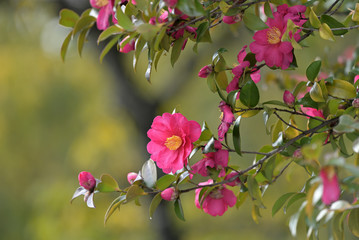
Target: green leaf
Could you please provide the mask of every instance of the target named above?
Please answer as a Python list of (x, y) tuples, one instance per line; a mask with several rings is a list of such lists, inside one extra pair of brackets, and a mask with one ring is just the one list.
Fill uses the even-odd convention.
[(70, 41), (71, 41), (73, 35), (72, 32), (72, 30), (67, 36), (64, 41), (61, 47), (61, 57), (64, 62), (65, 60), (66, 55), (69, 45)]
[(163, 176), (157, 180), (156, 184), (156, 188), (162, 191), (163, 190), (167, 188), (176, 180), (176, 176), (174, 175), (165, 175)]
[(174, 208), (176, 215), (180, 220), (185, 221), (184, 214), (181, 203), (181, 202), (179, 198), (175, 200), (174, 204)]
[(101, 33), (98, 38), (97, 43), (98, 44), (102, 41), (108, 38), (113, 35), (119, 34), (125, 31), (123, 30), (125, 29), (118, 27), (120, 26), (114, 25), (109, 27)]
[(201, 133), (199, 140), (202, 141), (209, 141), (212, 137), (213, 135), (206, 122), (203, 122), (202, 126)]
[(243, 87), (242, 87), (240, 95), (240, 100), (245, 106), (250, 107), (248, 108), (254, 107), (258, 104), (260, 96), (259, 93), (258, 89), (254, 81), (250, 79), (248, 82), (247, 81)]
[(205, 10), (204, 10), (202, 5), (201, 4), (198, 0), (178, 0), (176, 7), (177, 8), (183, 12), (185, 14), (189, 16), (201, 16), (205, 15)]
[(160, 31), (155, 40), (154, 46), (154, 50), (157, 51), (161, 50), (160, 49), (160, 44), (162, 41), (166, 33), (166, 29), (167, 30), (164, 26)]
[(118, 185), (117, 181), (111, 176), (107, 174), (103, 174), (100, 179), (101, 181), (97, 186), (97, 190), (101, 192), (108, 192), (121, 191), (121, 190)]
[(257, 205), (253, 205), (252, 208), (251, 214), (252, 218), (256, 224), (259, 224), (259, 217), (261, 217), (259, 207)]
[(291, 193), (287, 193), (278, 198), (274, 204), (272, 208), (272, 217), (278, 212), (289, 198), (295, 194), (294, 192), (289, 192)]
[(265, 14), (268, 18), (273, 18), (273, 15), (269, 2), (265, 2), (264, 6), (264, 10)]
[(84, 15), (86, 16), (81, 16), (79, 20), (76, 23), (73, 30), (73, 36), (74, 36), (79, 32), (85, 30), (83, 29), (91, 28), (96, 21), (96, 18), (92, 16), (88, 16)]
[(103, 59), (107, 53), (111, 50), (111, 48), (117, 44), (118, 43), (118, 39), (121, 37), (118, 35), (111, 39), (110, 43), (109, 41), (108, 43), (102, 51), (100, 57), (100, 61), (102, 64)]
[(141, 170), (141, 175), (143, 179), (146, 186), (150, 188), (151, 188), (155, 185), (157, 178), (157, 173), (156, 166), (153, 160), (151, 159), (150, 159), (144, 163)]
[(181, 53), (183, 44), (185, 39), (186, 38), (180, 38), (176, 40), (173, 45), (171, 55), (171, 62), (172, 68), (174, 65), (177, 61)]
[(209, 88), (213, 93), (217, 92), (217, 86), (215, 80), (216, 82), (215, 78), (215, 74), (213, 71), (207, 78), (207, 85)]
[(335, 41), (334, 35), (332, 31), (329, 26), (325, 23), (323, 23), (319, 29), (319, 34), (321, 38), (326, 40)]
[(135, 49), (135, 53), (133, 57), (133, 67), (134, 71), (136, 71), (138, 60), (143, 49), (146, 43), (146, 42), (143, 37), (140, 36), (137, 40), (136, 43)]
[(120, 195), (122, 196), (117, 197), (110, 205), (106, 212), (104, 220), (104, 224), (106, 224), (107, 221), (111, 216), (116, 209), (120, 209), (120, 205), (126, 200), (126, 196), (124, 195)]
[(299, 193), (295, 194), (292, 198), (291, 197), (284, 209), (285, 214), (286, 212), (292, 204), (293, 204), (299, 200), (305, 198), (306, 196), (306, 194), (304, 193)]
[(233, 131), (233, 135), (232, 133), (233, 139), (233, 143), (236, 153), (241, 156), (241, 147), (240, 130), (240, 126), (241, 116), (238, 116), (234, 124)]
[(197, 43), (202, 42), (207, 42), (211, 43), (212, 41), (209, 31), (209, 23), (207, 22), (202, 22), (198, 27), (196, 31), (197, 33), (197, 37), (196, 41)]
[(138, 185), (134, 184), (135, 185), (130, 186), (127, 191), (126, 196), (126, 202), (129, 202), (140, 196), (145, 195), (146, 195), (146, 194), (142, 188)]
[(213, 136), (207, 143), (203, 149), (203, 153), (205, 154), (210, 152), (214, 152), (216, 151), (214, 147), (215, 140)]
[[(320, 19), (320, 20), (322, 23), (326, 23), (330, 28), (344, 28), (345, 26), (332, 17), (328, 15), (322, 15)], [(337, 30), (333, 31), (333, 34), (336, 35), (343, 35), (347, 33), (349, 31), (345, 29), (341, 30)]]
[(280, 101), (276, 100), (271, 100), (269, 101), (264, 102), (261, 104), (265, 105), (268, 104), (280, 106), (284, 107), (288, 107), (286, 104)]
[(345, 99), (351, 99), (356, 97), (356, 92), (355, 88), (352, 84), (347, 81), (343, 80), (333, 80), (333, 84), (328, 83), (326, 84), (329, 96), (330, 95), (338, 98)]
[(220, 71), (222, 72), (215, 72), (215, 76), (218, 87), (222, 90), (226, 90), (227, 84), (228, 86), (227, 76), (225, 71)]
[(84, 44), (86, 40), (87, 35), (90, 29), (91, 28), (86, 28), (88, 29), (83, 30), (80, 34), (78, 38), (78, 52), (81, 57), (82, 53), (82, 52)]
[(243, 16), (243, 20), (245, 24), (249, 29), (254, 30), (262, 30), (268, 28), (268, 26), (256, 15), (252, 13), (246, 12), (245, 13)]
[(306, 75), (309, 81), (313, 82), (318, 75), (321, 67), (321, 61), (319, 60), (317, 61), (315, 61), (310, 64), (306, 70)]
[(256, 205), (259, 207), (264, 208), (263, 202), (262, 200), (262, 196), (258, 183), (255, 178), (255, 176), (251, 175), (252, 176), (248, 176), (247, 179), (248, 190), (251, 197), (255, 205)]
[(310, 92), (309, 92), (311, 97), (313, 101), (318, 102), (325, 102), (325, 99), (324, 99), (322, 90), (320, 86), (317, 82), (314, 82), (314, 84), (310, 90)]
[(151, 220), (153, 216), (155, 211), (162, 200), (161, 193), (157, 193), (159, 194), (156, 194), (154, 198), (152, 199), (149, 209), (149, 214)]
[(137, 32), (141, 34), (146, 41), (150, 41), (155, 38), (156, 34), (159, 32), (160, 28), (159, 26), (150, 24), (149, 23), (145, 23), (140, 25), (137, 27)]
[(359, 237), (359, 208), (357, 208), (352, 210), (351, 210), (349, 214), (348, 223), (349, 230), (351, 231), (354, 236)]
[(303, 87), (306, 87), (306, 82), (303, 81), (298, 83), (293, 91), (294, 98), (295, 97), (297, 97), (300, 92), (303, 92), (301, 91), (305, 88)]
[(118, 25), (119, 25), (125, 29), (125, 30), (132, 31), (134, 30), (134, 25), (131, 20), (122, 10), (120, 5), (119, 4), (116, 10), (116, 17), (118, 21)]
[(339, 213), (335, 215), (332, 222), (332, 226), (333, 236), (335, 240), (340, 240), (344, 239), (344, 230), (343, 221), (341, 220), (343, 213)]
[(359, 130), (359, 122), (354, 120), (350, 115), (341, 115), (339, 118), (339, 122), (337, 126), (335, 126), (334, 131), (340, 133), (348, 133), (353, 132), (357, 130)]
[(78, 20), (79, 19), (79, 15), (75, 12), (69, 9), (63, 9), (60, 11), (60, 15), (59, 24), (66, 27), (70, 27), (73, 28)]
[(311, 24), (314, 28), (319, 28), (321, 27), (321, 23), (319, 19), (313, 10), (311, 6), (309, 16), (309, 20)]

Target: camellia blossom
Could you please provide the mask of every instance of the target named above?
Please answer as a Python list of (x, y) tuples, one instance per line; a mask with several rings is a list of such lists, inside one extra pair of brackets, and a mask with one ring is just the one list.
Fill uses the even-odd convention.
[(173, 201), (178, 198), (178, 193), (176, 191), (174, 187), (169, 187), (171, 188), (168, 188), (162, 191), (161, 194), (162, 199), (166, 200), (167, 201)]
[(147, 133), (147, 135), (151, 140), (147, 146), (147, 150), (151, 155), (151, 159), (156, 162), (157, 166), (162, 169), (164, 173), (176, 172), (186, 166), (188, 161), (187, 159), (193, 148), (193, 142), (197, 141), (201, 134), (201, 125), (195, 121), (188, 121), (182, 114), (178, 113), (171, 114), (166, 112), (162, 116), (158, 116), (154, 119), (150, 129)]
[(211, 65), (207, 65), (203, 67), (202, 67), (199, 72), (198, 75), (199, 77), (203, 78), (207, 78), (213, 71), (213, 66)]
[(255, 55), (255, 57), (258, 62), (265, 61), (265, 64), (271, 67), (275, 66), (283, 69), (287, 69), (290, 65), (293, 60), (293, 54), (292, 52), (293, 48), (290, 42), (282, 41), (282, 37), (286, 30), (286, 26), (287, 22), (284, 20), (282, 15), (277, 12), (273, 13), (274, 18), (268, 18), (266, 23), (269, 28), (262, 30), (256, 32), (253, 37), (255, 41), (250, 44), (250, 49)]
[[(203, 199), (204, 194), (200, 200), (199, 197), (202, 188), (196, 189), (195, 194), (195, 204), (197, 208), (201, 209), (201, 202), (202, 204), (202, 209), (207, 213), (213, 216), (221, 216), (227, 211), (228, 207), (232, 207), (236, 204), (237, 198), (233, 192), (222, 185), (222, 186), (217, 187), (214, 189)], [(213, 183), (213, 179), (210, 179), (206, 182), (199, 183), (200, 186), (211, 184)]]
[[(112, 15), (114, 15), (113, 6), (114, 8), (114, 0), (90, 0), (90, 3), (93, 8), (99, 9), (99, 12), (97, 18), (97, 28), (100, 30), (105, 30), (109, 25), (109, 17)], [(117, 22), (115, 18), (113, 16), (113, 20), (115, 23)]]
[(123, 46), (123, 44), (129, 37), (130, 36), (126, 36), (119, 44), (120, 45), (120, 49), (119, 51), (123, 53), (127, 53), (133, 51), (135, 48), (135, 39), (132, 39), (127, 43)]
[(82, 195), (84, 195), (84, 201), (86, 202), (87, 206), (91, 208), (95, 208), (93, 200), (94, 193), (96, 193), (95, 189), (97, 185), (101, 182), (99, 179), (95, 179), (91, 173), (83, 171), (79, 173), (78, 178), (80, 187), (76, 190), (72, 197), (71, 202), (76, 198)]
[(225, 134), (227, 133), (229, 128), (235, 120), (235, 119), (234, 115), (230, 106), (225, 103), (227, 102), (221, 101), (219, 107), (222, 113), (221, 118), (221, 123), (218, 128), (218, 140), (223, 142)]
[[(246, 68), (250, 66), (250, 62), (248, 61), (243, 61), (247, 54), (246, 51), (247, 45), (245, 45), (240, 51), (237, 56), (237, 60), (239, 64), (232, 69), (232, 73), (234, 74), (234, 78), (232, 80), (228, 85), (226, 89), (227, 93), (239, 89), (239, 80), (242, 76)], [(260, 71), (259, 69), (250, 74), (251, 79), (257, 84), (260, 80), (261, 76), (260, 75)]]
[(283, 18), (283, 19), (286, 23), (289, 19), (293, 21), (293, 23), (297, 25), (297, 26), (301, 26), (307, 21), (305, 18), (304, 14), (306, 11), (306, 6), (302, 5), (297, 5), (290, 7), (289, 8), (287, 4), (284, 4), (277, 7), (277, 12), (281, 14)]
[(328, 205), (338, 200), (340, 196), (340, 187), (338, 182), (338, 178), (334, 167), (332, 166), (326, 166), (321, 169), (320, 174), (323, 183), (323, 187), (322, 202), (327, 205)]
[(201, 175), (204, 176), (209, 176), (209, 169), (212, 169), (219, 170), (219, 174), (218, 177), (222, 177), (225, 176), (225, 169), (228, 165), (228, 160), (229, 154), (227, 150), (222, 149), (222, 145), (219, 141), (215, 141), (214, 146), (216, 150), (215, 152), (211, 152), (204, 154), (205, 158), (202, 159), (191, 167), (192, 169), (192, 173), (196, 174), (196, 173)]

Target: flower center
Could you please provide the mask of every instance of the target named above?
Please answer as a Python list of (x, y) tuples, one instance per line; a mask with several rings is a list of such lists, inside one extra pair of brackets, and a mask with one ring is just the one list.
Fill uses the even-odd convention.
[(96, 0), (96, 4), (98, 7), (102, 7), (107, 5), (109, 2), (109, 0)]
[(210, 197), (214, 199), (219, 199), (223, 198), (223, 193), (222, 195), (221, 189), (218, 188), (214, 190), (210, 193)]
[(173, 135), (173, 136), (166, 139), (165, 145), (168, 149), (173, 150), (177, 150), (182, 144), (182, 140), (179, 136)]
[(280, 42), (281, 40), (281, 31), (276, 27), (271, 27), (267, 32), (267, 39), (268, 43), (272, 44), (276, 44)]

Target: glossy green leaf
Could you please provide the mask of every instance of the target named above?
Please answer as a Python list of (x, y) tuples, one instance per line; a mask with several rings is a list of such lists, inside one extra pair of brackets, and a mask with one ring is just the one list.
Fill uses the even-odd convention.
[(215, 140), (213, 136), (207, 143), (203, 149), (203, 153), (205, 154), (210, 152), (214, 152), (216, 151), (214, 147)]
[(134, 25), (131, 20), (122, 10), (120, 5), (119, 5), (116, 10), (116, 17), (118, 21), (118, 25), (119, 25), (125, 29), (125, 30), (132, 31), (134, 30)]
[(292, 196), (289, 200), (287, 204), (284, 208), (284, 209), (285, 214), (287, 210), (296, 202), (301, 199), (303, 199), (307, 196), (306, 195), (305, 193), (299, 193), (295, 194), (293, 197)]
[[(147, 23), (143, 23), (137, 27), (137, 32), (141, 34), (146, 41), (150, 41), (154, 39), (156, 35), (160, 30), (160, 27), (156, 25), (154, 25)], [(162, 38), (164, 35), (163, 33)]]
[(226, 88), (228, 84), (227, 76), (225, 71), (220, 71), (222, 72), (217, 72), (215, 73), (216, 83), (217, 81), (217, 86), (222, 90), (226, 90)]
[(233, 131), (233, 135), (232, 133), (233, 139), (233, 143), (236, 153), (240, 155), (241, 157), (241, 147), (240, 130), (240, 126), (241, 116), (238, 116), (234, 124)]
[(146, 42), (143, 37), (140, 36), (137, 40), (135, 44), (136, 44), (135, 47), (135, 52), (133, 58), (133, 67), (134, 71), (136, 71), (138, 60), (143, 49), (146, 43)]
[(135, 185), (130, 186), (127, 191), (126, 196), (126, 202), (129, 202), (140, 196), (145, 195), (146, 195), (146, 194), (142, 188), (138, 185), (134, 184)]
[(209, 23), (207, 22), (202, 22), (198, 27), (196, 33), (197, 31), (197, 36), (196, 41), (197, 43), (202, 42), (207, 42), (211, 43), (212, 41), (209, 30)]
[(352, 15), (352, 20), (358, 22), (359, 22), (359, 3), (356, 3), (354, 11)]
[(359, 130), (359, 122), (355, 120), (354, 119), (354, 118), (349, 115), (341, 115), (339, 118), (339, 122), (337, 126), (335, 126), (334, 131), (340, 133), (346, 133), (355, 132), (353, 131)]
[(78, 52), (80, 56), (82, 56), (82, 52), (86, 38), (90, 29), (91, 28), (88, 28), (84, 30), (79, 34), (78, 41)]
[(272, 208), (272, 217), (280, 210), (289, 198), (295, 194), (294, 192), (291, 192), (287, 193), (278, 198), (274, 204)]
[(199, 140), (202, 141), (209, 141), (212, 137), (213, 135), (206, 122), (203, 122), (202, 126), (201, 133)]
[(207, 78), (207, 85), (211, 91), (212, 92), (214, 93), (217, 92), (217, 86), (215, 80), (216, 82), (215, 77), (215, 73), (212, 72)]
[(98, 38), (97, 43), (99, 44), (100, 42), (105, 40), (111, 36), (122, 33), (125, 30), (117, 25), (112, 25), (102, 32), (101, 33)]
[(343, 213), (339, 213), (335, 215), (332, 222), (332, 228), (333, 236), (335, 240), (340, 240), (344, 239), (344, 228), (343, 221), (341, 220)]
[(156, 166), (153, 160), (151, 159), (150, 159), (144, 163), (141, 170), (141, 175), (143, 179), (146, 186), (150, 188), (151, 188), (155, 185), (157, 178), (157, 171)]
[(268, 26), (256, 15), (252, 13), (246, 12), (245, 12), (243, 16), (243, 19), (245, 26), (252, 30), (262, 30), (268, 28)]
[(183, 44), (185, 40), (185, 38), (180, 38), (176, 40), (173, 45), (171, 55), (171, 62), (172, 68), (174, 65), (177, 61), (181, 53)]
[(69, 9), (63, 9), (60, 11), (60, 15), (59, 24), (66, 27), (70, 27), (73, 28), (78, 20), (79, 19), (79, 15), (75, 12)]
[(155, 40), (154, 46), (154, 50), (157, 51), (161, 50), (160, 49), (160, 43), (161, 43), (163, 38), (166, 34), (166, 29), (164, 26), (159, 32)]
[(125, 202), (126, 198), (126, 196), (124, 195), (120, 195), (122, 196), (117, 197), (110, 205), (105, 214), (104, 220), (104, 224), (106, 224), (106, 223), (111, 216), (114, 212), (116, 209), (120, 209), (120, 205)]
[(325, 99), (324, 99), (322, 90), (320, 86), (317, 82), (314, 82), (314, 84), (310, 90), (310, 92), (309, 92), (311, 97), (313, 101), (318, 102), (325, 102)]
[(335, 97), (343, 99), (351, 99), (356, 97), (356, 92), (355, 88), (352, 84), (347, 81), (343, 80), (333, 80), (333, 84), (331, 84), (327, 83), (326, 87), (327, 85), (328, 94)]
[(61, 47), (61, 57), (64, 62), (65, 60), (66, 54), (71, 40), (73, 35), (72, 32), (72, 30), (67, 36), (64, 41)]
[(265, 14), (268, 18), (273, 18), (273, 15), (272, 10), (270, 6), (270, 3), (269, 2), (265, 2), (264, 6), (264, 10)]
[(154, 198), (152, 199), (149, 209), (149, 214), (151, 220), (153, 216), (155, 212), (155, 211), (159, 205), (162, 200), (161, 193), (157, 193), (159, 194), (156, 194)]
[(185, 221), (184, 214), (180, 199), (179, 198), (175, 200), (174, 204), (174, 208), (176, 215), (180, 220)]
[(240, 95), (240, 100), (245, 106), (250, 107), (248, 108), (254, 107), (258, 104), (260, 96), (259, 93), (259, 91), (254, 81), (250, 79), (248, 82), (247, 81), (243, 87), (242, 87)]
[(101, 181), (97, 186), (97, 190), (101, 192), (108, 192), (121, 191), (116, 180), (111, 176), (107, 174), (103, 174), (100, 179)]
[(252, 208), (251, 214), (252, 218), (253, 219), (255, 223), (259, 224), (259, 218), (261, 217), (259, 207), (257, 205), (253, 205)]
[(76, 23), (73, 30), (73, 36), (77, 34), (79, 32), (83, 31), (84, 29), (91, 28), (94, 24), (96, 22), (96, 18), (92, 16), (81, 16), (79, 20)]
[(176, 180), (176, 176), (174, 175), (165, 175), (163, 176), (157, 180), (156, 184), (156, 188), (162, 191), (163, 190), (167, 188)]
[(334, 35), (332, 31), (329, 26), (325, 23), (323, 23), (319, 29), (319, 34), (321, 38), (326, 40), (335, 41)]
[[(322, 23), (326, 23), (330, 28), (344, 28), (345, 26), (341, 23), (339, 22), (334, 18), (328, 15), (322, 15), (320, 19), (320, 20)], [(342, 30), (336, 30), (332, 31), (334, 35), (343, 35), (347, 33), (349, 31), (345, 29)]]
[(100, 55), (100, 61), (102, 64), (103, 59), (107, 53), (111, 50), (111, 48), (117, 44), (120, 37), (121, 36), (115, 36), (115, 37), (111, 39), (102, 51)]
[(354, 236), (359, 237), (359, 208), (357, 208), (352, 210), (351, 210), (349, 214), (348, 223), (349, 230), (351, 231)]
[(302, 81), (298, 83), (293, 91), (293, 94), (295, 98), (299, 95), (298, 94), (302, 92), (306, 87), (306, 82)]
[(200, 16), (205, 15), (205, 12), (202, 5), (201, 4), (198, 0), (178, 0), (176, 7), (177, 8), (183, 12), (185, 14), (189, 16)]
[(255, 178), (256, 177), (252, 175), (247, 177), (247, 181), (248, 191), (255, 205), (256, 205), (263, 208), (262, 194), (259, 187), (258, 183)]
[(319, 19), (313, 10), (311, 6), (309, 16), (309, 20), (311, 24), (314, 28), (319, 28), (321, 27), (321, 23)]
[(321, 66), (321, 61), (319, 60), (312, 62), (308, 67), (306, 70), (306, 75), (308, 79), (308, 81), (309, 79), (312, 83), (317, 76), (318, 76)]

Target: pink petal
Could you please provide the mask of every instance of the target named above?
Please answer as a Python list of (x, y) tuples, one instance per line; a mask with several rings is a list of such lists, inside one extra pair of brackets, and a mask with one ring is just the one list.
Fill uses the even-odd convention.
[(112, 12), (112, 6), (111, 4), (107, 4), (107, 5), (101, 8), (98, 15), (97, 20), (97, 28), (100, 30), (105, 30), (109, 25), (109, 18)]
[(237, 59), (238, 63), (242, 63), (244, 59), (247, 54), (246, 51), (247, 45), (245, 45), (240, 51), (237, 56)]

